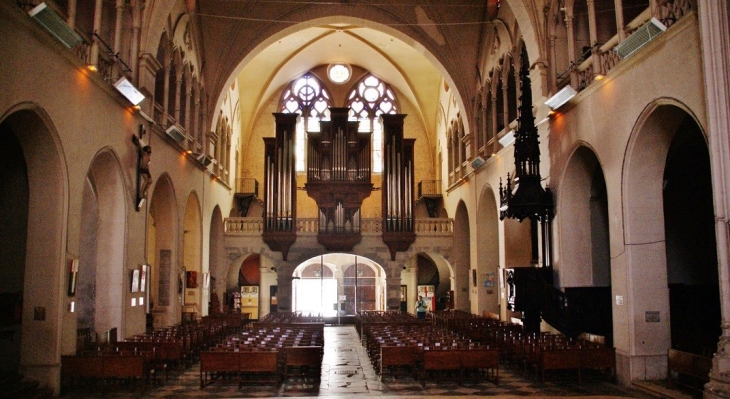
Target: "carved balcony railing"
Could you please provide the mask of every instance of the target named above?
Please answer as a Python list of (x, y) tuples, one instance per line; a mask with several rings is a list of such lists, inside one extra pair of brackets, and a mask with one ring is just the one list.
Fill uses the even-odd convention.
[[(225, 219), (225, 233), (232, 235), (246, 235), (251, 236), (260, 235), (263, 231), (263, 218), (259, 217), (230, 217)], [(415, 225), (416, 234), (419, 236), (448, 236), (453, 235), (453, 219), (445, 218), (428, 218), (426, 219), (417, 219)], [(304, 236), (316, 236), (319, 232), (319, 218), (298, 218), (296, 222), (297, 235)], [(382, 218), (367, 218), (361, 220), (360, 231), (365, 236), (376, 236), (382, 234)]]
[[(578, 83), (577, 91), (585, 88), (593, 82), (597, 76), (604, 76), (616, 66), (621, 60), (614, 50), (619, 43), (619, 36), (615, 35), (611, 39), (595, 48), (590, 56), (570, 68), (570, 74), (565, 74), (558, 77), (558, 87), (561, 88), (566, 85), (573, 79)], [(653, 17), (662, 22), (668, 29), (679, 20), (697, 9), (697, 0), (657, 0), (657, 5), (652, 14), (651, 9), (646, 9), (627, 25), (625, 30), (626, 38), (644, 25)]]
[(225, 231), (227, 234), (240, 235), (261, 235), (263, 231), (263, 224), (264, 222), (262, 217), (233, 217), (225, 219)]

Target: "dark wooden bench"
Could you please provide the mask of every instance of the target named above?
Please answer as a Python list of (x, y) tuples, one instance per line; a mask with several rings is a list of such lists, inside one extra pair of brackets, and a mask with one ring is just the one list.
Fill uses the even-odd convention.
[(323, 354), (323, 348), (320, 346), (294, 346), (282, 348), (284, 359), (284, 369), (283, 373), (285, 379), (291, 375), (297, 375), (303, 377), (313, 377), (318, 380), (321, 375), (321, 369)]
[(146, 351), (155, 353), (155, 368), (160, 371), (164, 371), (167, 378), (167, 372), (171, 369), (175, 368), (180, 369), (184, 368), (185, 363), (185, 352), (183, 346), (183, 341), (122, 341), (114, 343), (113, 347), (123, 351)]
[(219, 351), (214, 352), (202, 351), (200, 354), (200, 387), (201, 389), (210, 384), (214, 379), (228, 377), (239, 373), (239, 352)]
[(110, 354), (78, 355), (74, 355), (62, 356), (61, 363), (61, 375), (62, 381), (70, 382), (71, 386), (85, 382), (99, 381), (103, 382), (108, 380), (117, 379), (129, 379), (133, 380), (144, 381), (148, 374), (148, 369), (145, 363), (145, 357), (141, 354)]
[(473, 349), (462, 349), (458, 350), (460, 359), (462, 378), (467, 377), (470, 372), (479, 377), (483, 374), (488, 379), (491, 377), (497, 385), (499, 381), (499, 349), (492, 349), (477, 348)]
[(541, 351), (540, 358), (539, 367), (541, 374), (543, 384), (545, 380), (545, 372), (553, 370), (576, 370), (579, 384), (581, 383), (581, 349), (545, 349)]
[(281, 369), (280, 352), (276, 351), (200, 351), (200, 385), (201, 389), (219, 377), (230, 377), (237, 374), (239, 378), (239, 388), (244, 382), (267, 383), (274, 383), (278, 385), (281, 381), (282, 374)]
[(421, 378), (422, 384), (425, 388), (426, 382), (426, 376), (430, 374), (445, 374), (450, 375), (455, 372), (457, 377), (457, 382), (461, 384), (461, 365), (460, 356), (461, 352), (457, 350), (442, 350), (424, 350), (422, 354), (422, 363)]
[(582, 369), (585, 369), (602, 371), (609, 370), (609, 379), (614, 380), (616, 375), (616, 359), (615, 348), (611, 347), (601, 346), (602, 347), (588, 348), (583, 348), (579, 349), (581, 358), (580, 364)]
[[(681, 382), (681, 376), (689, 377), (692, 381), (692, 387), (696, 389), (701, 389), (702, 385), (709, 381), (709, 376), (712, 366), (712, 360), (711, 358), (698, 355), (673, 349), (668, 349), (668, 368), (667, 381), (670, 386), (675, 382)], [(676, 372), (676, 379), (674, 375)]]
[(416, 376), (417, 366), (421, 356), (419, 347), (413, 346), (381, 346), (379, 360), (379, 372), (381, 380), (385, 378), (385, 376), (389, 374), (397, 377), (399, 371), (403, 369), (410, 372), (412, 376)]

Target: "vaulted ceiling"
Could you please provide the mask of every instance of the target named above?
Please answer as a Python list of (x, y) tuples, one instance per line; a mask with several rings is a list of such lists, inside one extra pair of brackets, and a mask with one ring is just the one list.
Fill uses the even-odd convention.
[(276, 91), (290, 80), (315, 67), (337, 61), (357, 65), (372, 72), (392, 85), (417, 109), (418, 115), (410, 115), (420, 120), (429, 135), (435, 135), (437, 116), (439, 112), (439, 87), (444, 83), (455, 90), (457, 105), (468, 115), (467, 107), (476, 91), (475, 82), (478, 78), (477, 63), (488, 20), (493, 17), (495, 1), (454, 0), (444, 1), (418, 0), (358, 1), (344, 0), (322, 1), (283, 0), (187, 0), (188, 9), (196, 20), (196, 34), (203, 42), (206, 86), (213, 97), (211, 107), (217, 107), (226, 91), (235, 80), (243, 94), (239, 106), (244, 137), (250, 131), (253, 118)]

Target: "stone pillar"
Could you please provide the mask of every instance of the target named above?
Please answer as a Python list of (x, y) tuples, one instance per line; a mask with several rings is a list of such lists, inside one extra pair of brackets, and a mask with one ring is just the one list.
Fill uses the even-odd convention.
[[(573, 12), (572, 7), (567, 10), (565, 20), (567, 36), (568, 55), (568, 59), (573, 63), (577, 58), (575, 48), (575, 36), (573, 22)], [(570, 75), (570, 84), (574, 87), (578, 87), (578, 77), (575, 72), (575, 68), (571, 68)]]
[(728, 211), (730, 207), (730, 148), (727, 138), (730, 134), (730, 14), (728, 2), (719, 2), (698, 2), (698, 9), (704, 70), (706, 99), (708, 119), (709, 144), (712, 173), (718, 262), (718, 274), (720, 285), (721, 315), (722, 319), (721, 327), (722, 332), (714, 358), (709, 382), (705, 387), (704, 398), (730, 398), (730, 287), (727, 283), (730, 279), (730, 241), (728, 225)]
[(382, 265), (386, 273), (387, 278), (386, 283), (386, 302), (385, 306), (386, 310), (390, 310), (394, 311), (400, 309), (400, 296), (401, 274), (403, 265), (402, 261), (391, 261), (387, 260)]
[(294, 269), (297, 266), (287, 261), (277, 260), (273, 262), (277, 274), (278, 296), (278, 312), (288, 312), (292, 311), (292, 290), (293, 286), (292, 281), (292, 276)]

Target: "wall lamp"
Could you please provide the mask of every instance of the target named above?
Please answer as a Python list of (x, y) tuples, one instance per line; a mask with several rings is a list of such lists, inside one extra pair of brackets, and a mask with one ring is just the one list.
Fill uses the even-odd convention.
[(72, 29), (67, 24), (60, 16), (43, 2), (39, 4), (28, 12), (29, 16), (41, 25), (58, 40), (68, 48), (71, 49), (82, 42), (82, 38)]
[(569, 85), (567, 85), (546, 101), (545, 104), (552, 110), (557, 110), (577, 95), (577, 91)]
[(117, 90), (134, 105), (136, 106), (143, 101), (145, 97), (126, 77), (122, 76), (114, 85)]

